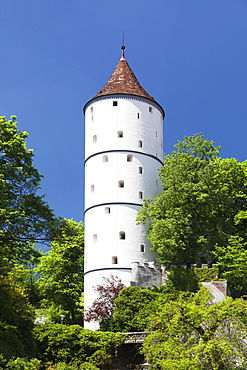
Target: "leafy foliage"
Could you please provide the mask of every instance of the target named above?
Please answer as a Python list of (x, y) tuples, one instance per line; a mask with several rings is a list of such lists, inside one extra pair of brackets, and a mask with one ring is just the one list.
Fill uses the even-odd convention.
[(83, 292), (84, 244), (84, 227), (82, 222), (77, 223), (76, 221), (63, 219), (64, 221), (58, 232), (58, 236), (52, 240), (51, 249), (47, 254), (41, 257), (41, 262), (35, 271), (41, 276), (38, 283), (43, 296), (46, 300), (48, 307), (51, 306), (58, 314), (58, 320), (61, 309), (63, 310), (62, 314), (66, 313), (65, 322), (74, 323), (82, 323), (82, 308), (77, 305)]
[(247, 358), (245, 340), (247, 333), (246, 327), (247, 319), (247, 303), (241, 299), (234, 300), (228, 297), (226, 300), (216, 304), (209, 304), (210, 300), (210, 295), (204, 288), (198, 292), (193, 294), (183, 293), (175, 301), (163, 302), (149, 318), (149, 329), (155, 331), (155, 333), (150, 334), (145, 341), (143, 348), (143, 352), (147, 360), (152, 363), (152, 368), (157, 369), (179, 369), (183, 370), (190, 369), (200, 370), (205, 369), (215, 369), (213, 370), (244, 368)]
[(247, 257), (247, 242), (244, 238), (237, 236), (232, 236), (229, 240), (228, 245), (224, 246), (216, 246), (215, 255), (217, 257), (218, 263), (220, 267), (221, 272), (221, 276), (225, 278), (228, 282), (230, 287), (231, 293), (233, 297), (238, 297), (247, 294), (247, 263), (246, 265)]
[(33, 327), (34, 313), (32, 306), (28, 302), (23, 290), (17, 287), (14, 280), (7, 274), (0, 274), (0, 348), (0, 352), (5, 358), (9, 358), (13, 356), (30, 356), (34, 354), (34, 344), (31, 332)]
[(142, 288), (137, 286), (127, 287), (121, 290), (119, 294), (119, 297), (115, 299), (114, 303), (115, 303), (113, 324), (115, 330), (123, 332), (127, 332), (144, 331), (147, 325), (147, 319), (152, 312), (155, 301), (159, 295), (153, 291)]
[(114, 305), (114, 301), (118, 296), (119, 292), (124, 288), (124, 285), (120, 279), (113, 275), (111, 275), (107, 278), (103, 278), (104, 284), (98, 286), (94, 288), (98, 294), (97, 298), (93, 301), (91, 306), (84, 313), (84, 321), (96, 321), (100, 322), (100, 330), (109, 330), (111, 320), (113, 316)]
[(40, 360), (39, 360), (35, 358), (30, 359), (17, 357), (18, 358), (13, 358), (8, 361), (6, 365), (6, 369), (9, 370), (39, 370), (41, 365)]
[(79, 365), (88, 362), (102, 369), (106, 369), (110, 367), (113, 356), (116, 354), (117, 349), (122, 343), (125, 336), (119, 333), (103, 332), (95, 332), (84, 329), (77, 325), (68, 326), (59, 324), (51, 324), (37, 327), (35, 330), (35, 336), (37, 340), (38, 358), (41, 359), (43, 364), (48, 363), (53, 363), (64, 362), (70, 365)]
[(146, 200), (137, 218), (138, 222), (149, 223), (149, 237), (154, 249), (160, 256), (160, 261), (169, 264), (181, 264), (194, 263), (198, 261), (209, 261), (213, 259), (211, 254), (216, 245), (223, 246), (227, 245), (229, 237), (233, 235), (246, 235), (247, 201), (246, 174), (246, 163), (240, 163), (233, 159), (218, 159), (219, 147), (214, 147), (212, 141), (205, 140), (202, 134), (197, 134), (191, 137), (186, 137), (175, 145), (176, 150), (164, 157), (164, 165), (160, 170), (160, 176), (163, 186), (163, 191), (153, 199)]
[(52, 211), (44, 200), (44, 196), (40, 196), (36, 194), (40, 186), (40, 182), (42, 177), (37, 170), (33, 166), (33, 151), (26, 147), (27, 132), (22, 132), (17, 129), (16, 117), (12, 116), (7, 122), (5, 117), (0, 117), (0, 251), (0, 267), (8, 265), (10, 261), (16, 261), (23, 257), (29, 256), (31, 252), (29, 247), (31, 242), (48, 240), (54, 231), (58, 222), (55, 218)]

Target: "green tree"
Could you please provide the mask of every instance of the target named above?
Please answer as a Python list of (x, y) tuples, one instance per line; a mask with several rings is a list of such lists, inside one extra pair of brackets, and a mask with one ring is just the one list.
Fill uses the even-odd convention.
[(119, 294), (119, 297), (114, 300), (115, 307), (114, 308), (113, 324), (114, 330), (123, 332), (127, 332), (144, 331), (147, 325), (147, 319), (152, 312), (153, 312), (153, 308), (156, 303), (154, 302), (159, 298), (159, 294), (152, 291), (136, 286), (131, 287), (127, 287), (121, 290)]
[(30, 244), (37, 241), (41, 242), (50, 238), (56, 227), (57, 222), (52, 211), (44, 200), (44, 196), (37, 195), (37, 190), (40, 189), (40, 182), (42, 177), (37, 170), (33, 166), (33, 151), (27, 148), (25, 140), (28, 136), (27, 132), (23, 132), (17, 129), (16, 117), (12, 116), (8, 121), (4, 117), (0, 117), (0, 253), (0, 267), (6, 267), (11, 262), (16, 261), (24, 256), (25, 258), (31, 254)]
[(82, 308), (78, 306), (83, 290), (84, 277), (83, 276), (84, 252), (84, 227), (82, 222), (77, 223), (75, 220), (64, 220), (63, 224), (59, 229), (57, 237), (53, 239), (51, 246), (51, 250), (41, 257), (41, 261), (35, 272), (41, 275), (38, 283), (43, 297), (45, 298), (47, 305), (57, 309), (57, 315), (59, 320), (59, 310), (67, 312), (65, 322), (74, 323), (82, 323)]
[(216, 246), (215, 255), (217, 259), (220, 269), (221, 273), (221, 277), (225, 278), (228, 282), (232, 297), (238, 297), (247, 294), (247, 243), (242, 237), (234, 236), (229, 239), (227, 246)]
[(223, 370), (244, 369), (247, 358), (245, 340), (247, 333), (246, 327), (247, 321), (247, 303), (241, 299), (234, 300), (228, 297), (226, 300), (216, 304), (210, 304), (210, 295), (204, 288), (198, 292), (193, 294), (183, 293), (175, 300), (157, 305), (156, 310), (149, 318), (149, 329), (155, 331), (147, 337), (143, 346), (143, 353), (148, 362), (151, 362), (153, 369), (204, 370), (202, 369)]
[(37, 357), (41, 360), (43, 365), (46, 363), (53, 363), (63, 362), (72, 365), (80, 365), (86, 362), (88, 362), (102, 369), (112, 369), (111, 365), (112, 359), (116, 354), (118, 347), (123, 343), (124, 335), (120, 333), (102, 332), (95, 332), (84, 329), (78, 325), (71, 325), (51, 324), (49, 325), (42, 325), (36, 328), (34, 332), (37, 343)]
[(175, 145), (176, 150), (164, 157), (164, 165), (160, 170), (160, 177), (163, 187), (163, 191), (153, 199), (146, 200), (137, 217), (137, 222), (150, 224), (148, 235), (154, 249), (160, 256), (161, 262), (180, 265), (200, 261), (212, 261), (211, 252), (215, 249), (215, 245), (221, 246), (226, 245), (230, 236), (240, 233), (246, 237), (245, 225), (247, 217), (246, 163), (240, 163), (235, 159), (222, 159), (218, 158), (219, 147), (214, 147), (213, 142), (204, 139), (203, 135), (197, 134), (191, 137), (186, 137)]
[(14, 263), (10, 271), (9, 270), (9, 275), (17, 287), (23, 291), (27, 300), (35, 307), (39, 307), (40, 295), (38, 284), (38, 276), (36, 272), (36, 267), (39, 262), (39, 258), (44, 254), (44, 252), (33, 247), (33, 251), (30, 245), (31, 255), (26, 259), (28, 260), (23, 259), (21, 263)]
[(15, 280), (8, 274), (4, 272), (0, 272), (0, 354), (7, 358), (18, 356), (32, 356), (34, 353), (34, 342), (31, 333), (33, 328), (34, 314), (33, 308), (27, 300), (23, 289), (17, 286)]

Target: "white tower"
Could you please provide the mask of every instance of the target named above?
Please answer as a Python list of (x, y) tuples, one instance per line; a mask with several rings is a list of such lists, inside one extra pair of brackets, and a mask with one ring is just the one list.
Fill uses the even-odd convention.
[[(102, 282), (102, 277), (107, 277), (111, 274), (118, 276), (126, 286), (130, 286), (133, 279), (133, 264), (155, 261), (156, 254), (150, 250), (151, 245), (147, 240), (147, 234), (145, 225), (136, 225), (136, 216), (143, 203), (143, 199), (154, 197), (161, 190), (158, 178), (158, 168), (162, 165), (163, 153), (163, 128), (164, 110), (141, 86), (125, 59), (124, 51), (126, 47), (122, 46), (122, 56), (107, 84), (91, 100), (87, 102), (84, 108), (85, 120), (85, 283), (85, 310), (95, 297), (94, 288)], [(89, 323), (84, 326), (90, 329), (95, 329), (95, 324)]]

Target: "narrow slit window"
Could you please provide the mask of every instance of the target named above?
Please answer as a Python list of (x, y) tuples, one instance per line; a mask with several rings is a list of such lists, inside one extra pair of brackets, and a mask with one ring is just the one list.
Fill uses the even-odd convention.
[(139, 119), (140, 118), (140, 114), (138, 112), (137, 114), (137, 119)]
[(94, 193), (95, 189), (95, 186), (93, 185), (91, 185), (91, 193)]
[(105, 207), (105, 214), (110, 214), (110, 207)]
[(157, 137), (157, 130), (156, 132), (156, 139)]
[(118, 138), (122, 138), (123, 136), (123, 131), (118, 131), (117, 134)]
[(158, 186), (158, 180), (156, 178), (156, 186)]
[(149, 112), (152, 113), (153, 109), (150, 105), (149, 108)]
[(103, 157), (103, 162), (108, 162), (108, 157), (109, 156), (105, 155)]
[(140, 250), (141, 252), (145, 252), (145, 248), (144, 244), (141, 244), (140, 246)]
[(97, 141), (97, 135), (94, 135), (93, 138), (93, 143), (96, 143)]
[(143, 192), (141, 190), (139, 193), (139, 199), (143, 199)]
[(128, 162), (132, 162), (133, 158), (133, 155), (127, 155), (127, 160)]
[(120, 231), (119, 234), (119, 238), (123, 240), (125, 239), (125, 232), (124, 231)]
[(123, 180), (119, 180), (118, 183), (118, 187), (123, 188), (124, 186), (124, 181)]
[(143, 144), (141, 140), (139, 140), (138, 143), (138, 147), (142, 147)]
[(112, 256), (112, 264), (117, 264), (118, 263), (118, 259), (117, 256)]
[(93, 113), (93, 107), (90, 108), (91, 113)]
[(93, 242), (96, 243), (97, 241), (97, 234), (94, 234), (93, 237)]
[(143, 167), (140, 166), (138, 169), (139, 174), (142, 174), (143, 172)]
[(113, 106), (118, 106), (118, 102), (117, 101), (113, 101)]

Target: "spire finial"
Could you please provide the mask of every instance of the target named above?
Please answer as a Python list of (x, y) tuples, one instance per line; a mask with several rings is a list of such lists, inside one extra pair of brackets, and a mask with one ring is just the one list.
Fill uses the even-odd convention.
[(124, 49), (125, 51), (124, 40), (124, 30), (123, 32), (123, 36), (121, 50), (122, 48), (122, 55), (120, 60), (125, 60), (125, 56)]

